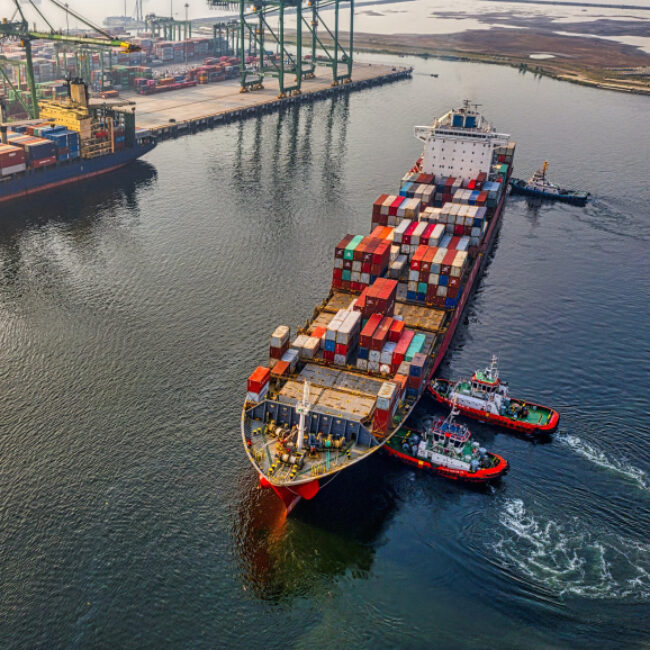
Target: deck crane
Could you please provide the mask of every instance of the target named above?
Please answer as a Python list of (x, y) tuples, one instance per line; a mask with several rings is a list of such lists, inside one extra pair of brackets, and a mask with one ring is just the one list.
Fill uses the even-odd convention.
[(30, 109), (31, 117), (35, 119), (39, 117), (39, 111), (33, 66), (31, 42), (35, 40), (49, 40), (59, 42), (110, 47), (119, 47), (122, 51), (129, 52), (140, 51), (139, 46), (119, 39), (115, 39), (112, 35), (94, 24), (58, 0), (48, 0), (54, 5), (75, 18), (101, 36), (73, 36), (56, 31), (39, 8), (34, 0), (28, 0), (28, 2), (50, 29), (50, 31), (38, 31), (29, 29), (29, 25), (19, 1), (14, 0), (15, 10), (11, 19), (3, 18), (0, 24), (0, 38), (14, 38), (19, 39), (21, 45), (25, 50), (25, 61), (27, 82), (31, 96), (31, 105)]

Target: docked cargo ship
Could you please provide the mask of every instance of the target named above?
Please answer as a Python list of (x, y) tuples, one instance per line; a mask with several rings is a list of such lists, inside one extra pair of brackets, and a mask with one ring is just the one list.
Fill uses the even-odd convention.
[(124, 105), (90, 104), (86, 85), (80, 81), (71, 81), (69, 85), (69, 96), (64, 101), (46, 100), (39, 102), (41, 119), (7, 125), (3, 119), (0, 128), (0, 202), (27, 196), (43, 191), (60, 187), (106, 173), (124, 166), (150, 151), (156, 144), (149, 130), (136, 128), (134, 108), (131, 104)]
[(290, 510), (300, 498), (312, 499), (335, 476), (379, 450), (398, 431), (419, 400), (446, 353), (483, 268), (502, 216), (515, 147), (508, 134), (497, 132), (473, 104), (465, 101), (462, 107), (449, 111), (430, 126), (415, 127), (414, 135), (425, 144), (423, 154), (403, 178), (396, 194), (382, 194), (373, 205), (370, 235), (346, 235), (335, 248), (331, 291), (292, 339), (289, 326), (279, 326), (271, 336), (268, 365), (258, 367), (249, 378), (240, 424), (244, 448), (264, 487), (272, 488)]

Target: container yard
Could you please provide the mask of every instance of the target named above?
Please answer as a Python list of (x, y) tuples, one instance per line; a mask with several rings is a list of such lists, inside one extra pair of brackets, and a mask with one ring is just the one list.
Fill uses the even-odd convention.
[(353, 70), (353, 82), (332, 87), (328, 69), (317, 67), (315, 78), (303, 80), (301, 94), (280, 99), (278, 82), (274, 78), (265, 80), (264, 89), (241, 94), (238, 80), (229, 80), (219, 83), (201, 85), (193, 84), (180, 90), (156, 95), (141, 95), (134, 91), (121, 93), (123, 98), (136, 102), (138, 126), (150, 130), (159, 137), (173, 137), (196, 129), (215, 125), (230, 119), (242, 119), (273, 111), (292, 103), (302, 103), (333, 96), (338, 93), (354, 91), (410, 78), (412, 68), (377, 64), (355, 63)]

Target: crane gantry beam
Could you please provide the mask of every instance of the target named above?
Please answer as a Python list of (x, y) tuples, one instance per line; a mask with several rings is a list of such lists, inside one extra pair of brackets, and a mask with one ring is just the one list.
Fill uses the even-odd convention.
[[(43, 32), (29, 29), (29, 25), (18, 0), (14, 0), (16, 12), (20, 17), (18, 21), (3, 19), (0, 23), (0, 38), (11, 37), (17, 38), (25, 51), (26, 76), (31, 98), (31, 118), (39, 118), (39, 112), (33, 66), (31, 43), (34, 40), (47, 40), (77, 44), (110, 47), (118, 47), (127, 52), (139, 51), (140, 47), (120, 39), (116, 39), (110, 34), (64, 5), (58, 0), (48, 0), (54, 5), (62, 9), (102, 36), (103, 38), (91, 36), (72, 36), (55, 31)], [(33, 2), (33, 0), (29, 0), (31, 5), (35, 7), (38, 13), (45, 21), (51, 27), (49, 22)]]

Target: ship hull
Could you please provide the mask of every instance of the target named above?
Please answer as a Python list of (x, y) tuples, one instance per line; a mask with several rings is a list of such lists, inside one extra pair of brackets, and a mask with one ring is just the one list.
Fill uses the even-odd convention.
[(554, 200), (580, 206), (586, 205), (590, 194), (582, 193), (551, 193), (528, 187), (525, 182), (520, 179), (513, 179), (511, 182), (512, 193), (522, 195), (549, 200)]
[(80, 159), (40, 170), (32, 170), (0, 182), (0, 203), (27, 197), (41, 192), (58, 189), (67, 185), (90, 179), (115, 170), (125, 166), (152, 150), (156, 145), (152, 142), (123, 150), (93, 159)]
[(471, 408), (459, 403), (452, 403), (452, 401), (435, 390), (430, 382), (428, 388), (429, 392), (436, 401), (451, 408), (455, 406), (462, 415), (483, 422), (509, 429), (528, 436), (546, 436), (555, 431), (559, 423), (559, 414), (550, 408), (535, 404), (527, 401), (526, 404), (531, 407), (539, 407), (551, 413), (549, 422), (543, 425), (531, 423), (506, 417), (501, 415)]

